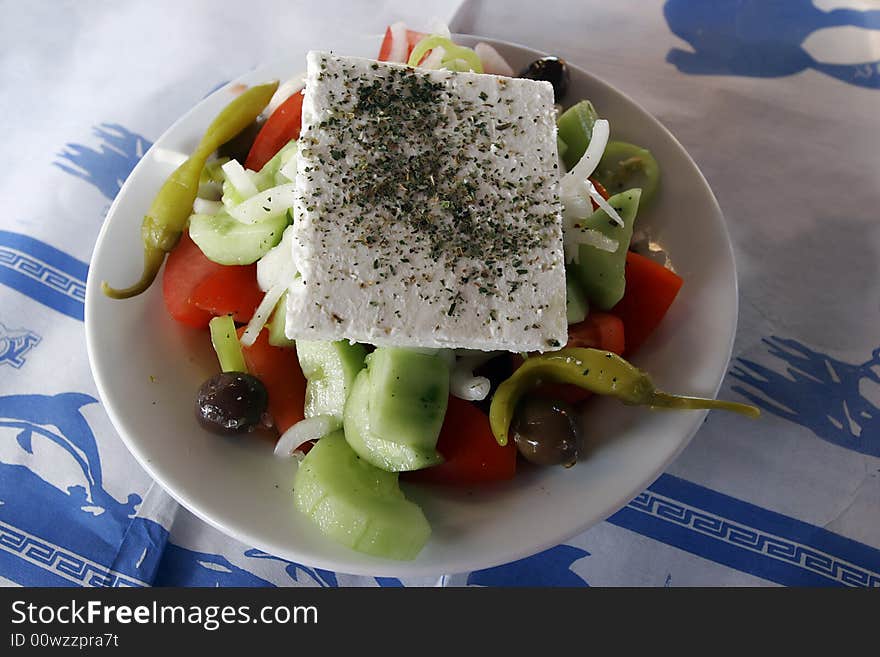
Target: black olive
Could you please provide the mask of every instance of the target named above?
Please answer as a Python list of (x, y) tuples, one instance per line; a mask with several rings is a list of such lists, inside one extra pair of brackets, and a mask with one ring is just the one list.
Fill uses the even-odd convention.
[(580, 434), (575, 409), (569, 404), (559, 400), (531, 396), (523, 399), (518, 406), (512, 425), (514, 439), (520, 454), (530, 462), (540, 465), (562, 465), (569, 467), (577, 461), (580, 444)]
[(547, 81), (553, 85), (555, 101), (560, 102), (565, 95), (569, 85), (570, 76), (567, 64), (564, 60), (556, 57), (544, 57), (533, 62), (519, 74), (519, 77)]
[(221, 372), (204, 381), (198, 392), (196, 407), (196, 415), (201, 425), (212, 432), (224, 434), (236, 434), (250, 432), (261, 423), (266, 412), (268, 401), (268, 393), (263, 383), (252, 375), (241, 372)]

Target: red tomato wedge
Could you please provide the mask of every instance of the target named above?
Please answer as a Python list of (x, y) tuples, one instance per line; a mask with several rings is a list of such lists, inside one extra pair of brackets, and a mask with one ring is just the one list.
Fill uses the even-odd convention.
[(626, 333), (626, 354), (634, 353), (654, 331), (663, 319), (682, 285), (683, 279), (669, 269), (649, 258), (631, 251), (627, 253), (625, 269), (626, 287), (624, 296), (610, 312), (622, 320)]
[(586, 319), (579, 323), (570, 325), (568, 329), (569, 337), (566, 347), (590, 347), (610, 351), (619, 355), (625, 351), (625, 324), (619, 317), (609, 313), (590, 311)]
[[(620, 318), (609, 313), (591, 311), (583, 322), (569, 325), (569, 339), (565, 347), (582, 347), (602, 349), (621, 355), (625, 349), (625, 340), (624, 323)], [(590, 397), (590, 392), (573, 385), (557, 383), (543, 383), (534, 389), (534, 395), (543, 397), (562, 400), (571, 404), (575, 404)], [(522, 363), (521, 359), (513, 363), (517, 366)]]
[(211, 318), (216, 315), (231, 314), (237, 322), (248, 322), (262, 297), (256, 278), (256, 265), (240, 266), (221, 265), (208, 259), (185, 231), (176, 246), (168, 255), (163, 275), (163, 295), (166, 307), (172, 318), (193, 328), (206, 328)]
[(257, 135), (244, 163), (245, 168), (258, 172), (262, 167), (290, 141), (299, 137), (302, 123), (302, 115), (303, 95), (297, 92), (284, 101), (270, 116)]
[[(379, 61), (387, 61), (393, 48), (393, 38), (390, 26), (386, 30), (385, 34), (377, 59)], [(415, 46), (419, 41), (427, 35), (427, 34), (407, 29), (406, 32), (407, 48), (406, 55), (407, 61)]]
[[(268, 392), (268, 410), (278, 431), (282, 433), (291, 426), (304, 418), (304, 407), (306, 380), (301, 370), (295, 349), (276, 347), (268, 343), (268, 331), (264, 329), (251, 347), (242, 347), (242, 351), (249, 373), (261, 380)], [(246, 327), (242, 327), (237, 330), (240, 338)]]
[(416, 481), (449, 484), (476, 484), (510, 479), (515, 475), (517, 451), (513, 440), (503, 447), (498, 445), (492, 434), (487, 415), (470, 402), (450, 396), (447, 411), (436, 448), (446, 460), (440, 465), (406, 474), (406, 478)]
[(225, 266), (210, 261), (190, 238), (188, 232), (184, 231), (178, 243), (167, 257), (163, 277), (163, 294), (166, 307), (172, 318), (187, 325), (197, 328), (206, 328), (212, 316), (210, 312), (191, 303), (191, 295), (202, 281), (222, 270)]
[(224, 266), (201, 281), (195, 288), (190, 297), (191, 304), (208, 312), (213, 316), (232, 315), (234, 320), (239, 323), (246, 323), (251, 319), (264, 294), (257, 282), (256, 263), (244, 266)]

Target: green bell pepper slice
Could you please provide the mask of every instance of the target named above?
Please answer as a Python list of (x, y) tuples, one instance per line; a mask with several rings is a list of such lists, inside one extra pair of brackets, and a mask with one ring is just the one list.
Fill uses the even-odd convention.
[(658, 191), (660, 183), (660, 169), (656, 160), (648, 149), (622, 141), (609, 141), (592, 178), (602, 184), (609, 194), (613, 195), (634, 187), (642, 189), (641, 203), (643, 207), (650, 204)]
[(581, 158), (589, 145), (594, 124), (599, 117), (598, 113), (590, 101), (582, 100), (565, 110), (559, 117), (557, 121), (558, 136), (565, 145), (565, 149), (560, 151), (560, 155), (567, 170), (571, 170)]
[(625, 291), (625, 268), (626, 254), (632, 238), (633, 228), (640, 202), (641, 190), (633, 189), (608, 198), (609, 205), (616, 210), (623, 222), (622, 227), (602, 209), (597, 209), (591, 216), (580, 222), (582, 228), (595, 230), (617, 243), (616, 251), (610, 252), (589, 244), (580, 244), (578, 248), (578, 261), (569, 264), (568, 268), (579, 283), (592, 307), (602, 310), (609, 310), (620, 301)]

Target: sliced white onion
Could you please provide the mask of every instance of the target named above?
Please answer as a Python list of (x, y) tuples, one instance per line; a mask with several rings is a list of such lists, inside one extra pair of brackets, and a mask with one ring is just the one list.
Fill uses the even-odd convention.
[(246, 170), (242, 166), (238, 161), (233, 159), (227, 162), (221, 167), (227, 179), (242, 197), (248, 198), (258, 193), (258, 189)]
[(240, 340), (242, 345), (249, 347), (253, 345), (272, 313), (280, 298), (287, 289), (288, 286), (283, 284), (275, 284), (264, 296), (257, 308)]
[(306, 442), (319, 439), (341, 427), (341, 422), (336, 418), (330, 415), (320, 415), (304, 419), (294, 424), (281, 435), (275, 446), (274, 455), (280, 457), (289, 458)]
[(585, 152), (576, 165), (563, 178), (561, 184), (563, 197), (577, 195), (583, 182), (594, 172), (606, 148), (610, 134), (609, 122), (604, 119), (597, 119), (594, 123), (589, 144)]
[(480, 401), (485, 399), (489, 393), (491, 388), (491, 383), (489, 379), (485, 377), (455, 371), (450, 379), (450, 393), (456, 397), (468, 401)]
[(161, 148), (153, 148), (153, 158), (158, 162), (172, 165), (176, 168), (183, 164), (188, 158), (186, 154), (178, 151)]
[(404, 22), (396, 22), (390, 26), (391, 40), (391, 50), (388, 57), (389, 62), (406, 63), (407, 59), (408, 45), (407, 41), (406, 26)]
[(581, 232), (581, 237), (580, 242), (594, 247), (600, 250), (608, 252), (616, 252), (619, 246), (618, 241), (605, 235), (599, 231), (594, 229), (586, 229)]
[(605, 199), (598, 191), (589, 179), (585, 181), (585, 183), (589, 196), (599, 207), (621, 227), (624, 227), (624, 222), (617, 212)]
[(474, 370), (495, 356), (497, 352), (471, 352), (466, 355), (458, 357), (452, 368), (450, 375), (450, 394), (458, 398), (469, 401), (481, 401), (487, 397), (491, 388), (491, 383), (488, 378), (474, 375)]
[(579, 246), (582, 244), (592, 246), (600, 250), (608, 252), (615, 252), (619, 246), (619, 242), (594, 229), (580, 229), (576, 228), (566, 232), (564, 236), (564, 247), (566, 263), (579, 263)]
[(429, 34), (441, 36), (451, 40), (451, 33), (447, 24), (440, 19), (435, 17), (430, 20), (428, 25), (429, 29)]
[(265, 116), (270, 116), (279, 106), (296, 93), (300, 92), (305, 86), (306, 73), (302, 72), (281, 83), (264, 111)]
[(261, 258), (257, 262), (257, 282), (262, 291), (267, 292), (276, 285), (289, 285), (293, 280), (296, 274), (296, 268), (293, 261), (292, 244), (294, 227), (291, 225), (284, 229), (280, 242), (272, 248)]
[(565, 190), (566, 193), (561, 193), (561, 199), (563, 203), (563, 217), (565, 221), (566, 228), (592, 215), (593, 211), (592, 205), (588, 196), (583, 194), (576, 190)]
[(218, 213), (223, 207), (222, 201), (214, 201), (198, 197), (194, 200), (193, 207), (193, 212), (197, 214), (206, 214), (213, 215)]
[(430, 69), (437, 69), (441, 68), (442, 62), (446, 52), (442, 46), (439, 46), (431, 50), (430, 54), (419, 64), (419, 68)]
[(473, 48), (479, 58), (483, 67), (484, 73), (510, 77), (514, 77), (514, 72), (512, 68), (508, 63), (497, 51), (494, 47), (484, 42), (480, 42)]
[(256, 193), (228, 211), (230, 215), (243, 223), (254, 224), (277, 216), (286, 212), (293, 206), (295, 195), (295, 186), (292, 182), (268, 189), (262, 192)]

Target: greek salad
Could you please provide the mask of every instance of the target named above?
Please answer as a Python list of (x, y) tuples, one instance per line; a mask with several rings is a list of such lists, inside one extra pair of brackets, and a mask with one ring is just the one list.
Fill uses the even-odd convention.
[(429, 35), (398, 24), (388, 27), (375, 60), (311, 51), (302, 75), (245, 89), (213, 120), (196, 148), (167, 179), (143, 220), (144, 274), (136, 284), (121, 290), (102, 284), (107, 296), (125, 299), (145, 291), (160, 274), (165, 307), (174, 320), (205, 333), (218, 356), (218, 372), (193, 393), (198, 422), (216, 434), (273, 436), (276, 455), (297, 467), (291, 506), (311, 519), (325, 535), (353, 549), (391, 559), (415, 559), (430, 537), (429, 519), (400, 489), (401, 478), (430, 485), (472, 486), (513, 479), (520, 467), (574, 466), (582, 452), (581, 409), (591, 395), (611, 395), (626, 404), (683, 409), (724, 409), (755, 416), (758, 410), (741, 404), (673, 395), (656, 390), (648, 376), (623, 358), (637, 351), (660, 324), (684, 282), (666, 263), (639, 247), (637, 217), (659, 192), (660, 166), (645, 147), (613, 139), (610, 123), (588, 99), (569, 97), (569, 67), (559, 58), (545, 56), (517, 73), (491, 45), (460, 46), (442, 26)]

